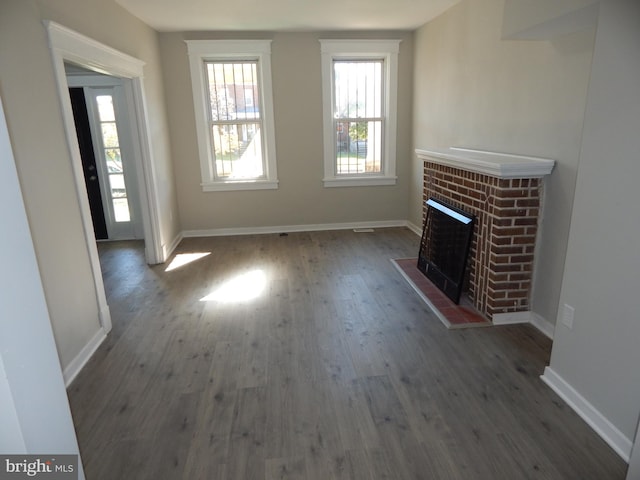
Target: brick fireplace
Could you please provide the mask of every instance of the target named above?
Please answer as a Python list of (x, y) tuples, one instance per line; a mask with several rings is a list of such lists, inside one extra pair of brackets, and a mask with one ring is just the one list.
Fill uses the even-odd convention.
[(554, 164), (553, 160), (458, 148), (444, 150), (416, 150), (417, 156), (424, 161), (423, 220), (426, 213), (424, 202), (431, 197), (435, 197), (476, 216), (465, 287), (466, 294), (477, 310), (495, 323), (523, 312), (530, 312), (530, 294), (533, 274), (535, 247), (539, 224), (543, 182), (543, 177), (551, 173)]

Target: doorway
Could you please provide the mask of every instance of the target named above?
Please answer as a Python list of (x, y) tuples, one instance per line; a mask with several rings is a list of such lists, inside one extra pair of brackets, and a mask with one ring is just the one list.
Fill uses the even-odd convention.
[(144, 238), (137, 191), (136, 170), (134, 159), (135, 151), (132, 144), (130, 121), (128, 117), (124, 90), (125, 80), (88, 71), (76, 66), (65, 64), (65, 68), (81, 159), (85, 185), (87, 192), (92, 222), (96, 240), (128, 240)]
[[(168, 255), (162, 240), (161, 227), (162, 223), (158, 182), (152, 155), (153, 148), (148, 124), (143, 79), (144, 62), (51, 21), (45, 21), (61, 105), (64, 126), (78, 198), (86, 245), (89, 256), (97, 301), (99, 319), (105, 335), (111, 330), (111, 317), (104, 286), (87, 193), (69, 93), (65, 64), (72, 64), (96, 73), (114, 76), (125, 80), (126, 103), (131, 120), (130, 127), (136, 153), (135, 158), (138, 175), (138, 188), (146, 259), (149, 264), (163, 263)], [(83, 357), (65, 375), (66, 382), (70, 381), (103, 339), (96, 336), (96, 341), (83, 349)]]

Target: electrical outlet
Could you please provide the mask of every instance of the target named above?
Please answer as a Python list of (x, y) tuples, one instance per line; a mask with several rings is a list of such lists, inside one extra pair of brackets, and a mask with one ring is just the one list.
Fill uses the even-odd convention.
[(562, 322), (567, 328), (571, 330), (573, 328), (573, 324), (575, 312), (575, 308), (565, 303), (563, 309)]

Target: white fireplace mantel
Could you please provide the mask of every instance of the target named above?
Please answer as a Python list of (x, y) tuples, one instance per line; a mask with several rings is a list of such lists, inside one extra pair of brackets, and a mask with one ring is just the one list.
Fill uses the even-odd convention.
[(459, 147), (452, 147), (448, 149), (416, 149), (415, 154), (422, 160), (452, 167), (505, 179), (520, 178), (540, 178), (550, 174), (556, 161), (550, 159), (471, 149)]

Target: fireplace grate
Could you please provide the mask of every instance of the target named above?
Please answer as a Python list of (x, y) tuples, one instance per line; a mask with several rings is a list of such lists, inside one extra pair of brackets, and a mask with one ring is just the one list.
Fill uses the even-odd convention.
[(433, 197), (426, 201), (427, 213), (421, 240), (418, 258), (418, 269), (422, 272), (454, 302), (458, 305), (462, 291), (467, 260), (471, 244), (474, 216)]

